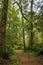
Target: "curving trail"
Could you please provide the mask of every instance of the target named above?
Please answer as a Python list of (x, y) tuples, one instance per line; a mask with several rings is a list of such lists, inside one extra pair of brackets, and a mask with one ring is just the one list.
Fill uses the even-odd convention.
[(27, 53), (23, 53), (19, 50), (16, 50), (17, 55), (18, 53), (19, 65), (43, 65), (43, 63), (41, 63), (39, 59), (35, 57), (31, 57), (26, 54)]

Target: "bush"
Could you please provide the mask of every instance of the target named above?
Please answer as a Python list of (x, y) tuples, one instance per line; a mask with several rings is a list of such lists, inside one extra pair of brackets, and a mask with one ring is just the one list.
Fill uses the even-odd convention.
[(43, 44), (35, 44), (34, 46), (33, 44), (32, 50), (36, 52), (37, 52), (38, 55), (43, 55)]

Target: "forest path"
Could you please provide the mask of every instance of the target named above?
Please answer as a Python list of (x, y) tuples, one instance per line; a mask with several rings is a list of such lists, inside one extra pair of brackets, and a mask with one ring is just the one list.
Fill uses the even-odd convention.
[(22, 53), (22, 51), (18, 50), (16, 50), (17, 55), (18, 53), (19, 65), (43, 65), (43, 62), (42, 64), (39, 60), (39, 58), (33, 57), (31, 55), (31, 57), (26, 54), (27, 53)]

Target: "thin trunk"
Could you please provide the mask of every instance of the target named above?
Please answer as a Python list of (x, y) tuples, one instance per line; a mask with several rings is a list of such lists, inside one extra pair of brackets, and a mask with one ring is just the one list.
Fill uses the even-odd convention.
[(33, 37), (34, 33), (33, 35), (33, 0), (31, 2), (31, 24), (30, 22), (31, 26), (31, 36), (30, 45), (32, 46), (34, 42)]
[(22, 27), (23, 25), (22, 29), (23, 33), (23, 38), (24, 50), (25, 52), (25, 36), (24, 25), (24, 20), (22, 16)]
[[(23, 38), (24, 50), (25, 52), (25, 36), (24, 25), (24, 19), (22, 15), (22, 28), (23, 34)], [(22, 4), (21, 7), (20, 11), (21, 9), (21, 16), (22, 14)], [(21, 4), (21, 1), (20, 2)]]
[(2, 53), (7, 51), (4, 50), (6, 50), (5, 47), (5, 43), (6, 31), (6, 26), (7, 16), (8, 4), (8, 0), (3, 0), (3, 5), (1, 17), (0, 30), (0, 50)]

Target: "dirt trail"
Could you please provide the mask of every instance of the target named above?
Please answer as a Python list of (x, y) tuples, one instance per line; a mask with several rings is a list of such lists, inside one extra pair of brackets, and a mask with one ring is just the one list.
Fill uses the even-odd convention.
[(20, 65), (43, 65), (43, 63), (40, 62), (38, 58), (34, 57), (29, 57), (31, 56), (27, 57), (29, 56), (25, 53), (23, 53), (19, 50), (17, 50), (16, 53), (18, 54), (19, 64)]

